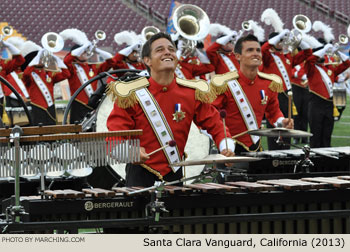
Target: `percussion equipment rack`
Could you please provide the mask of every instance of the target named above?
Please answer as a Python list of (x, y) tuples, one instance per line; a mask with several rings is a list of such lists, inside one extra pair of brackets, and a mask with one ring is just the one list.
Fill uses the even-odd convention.
[[(221, 184), (209, 183), (180, 186), (165, 186), (157, 200), (161, 200), (166, 211), (157, 210), (160, 218), (156, 218), (157, 211), (146, 211), (154, 199), (155, 190), (145, 191), (139, 194), (132, 194), (133, 191), (138, 191), (143, 188), (136, 187), (130, 188), (126, 187), (120, 188), (116, 187), (111, 190), (97, 189), (83, 189), (83, 192), (68, 190), (46, 191), (47, 199), (37, 196), (21, 197), (21, 204), (29, 215), (22, 215), (20, 223), (13, 222), (10, 218), (0, 223), (3, 232), (24, 232), (51, 233), (55, 230), (75, 233), (82, 228), (114, 228), (115, 232), (160, 233), (350, 233), (350, 176), (324, 177), (305, 178), (297, 180), (292, 179), (264, 180), (253, 182), (240, 181)], [(8, 199), (3, 202), (3, 212), (8, 215), (8, 207), (13, 204), (14, 199)]]

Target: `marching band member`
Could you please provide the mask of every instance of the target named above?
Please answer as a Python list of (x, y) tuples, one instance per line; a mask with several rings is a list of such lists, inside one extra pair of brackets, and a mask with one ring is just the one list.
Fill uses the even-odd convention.
[(32, 108), (31, 113), (34, 125), (44, 124), (45, 125), (56, 125), (56, 114), (54, 100), (54, 84), (66, 79), (71, 75), (61, 59), (54, 55), (52, 56), (61, 72), (54, 72), (46, 70), (42, 61), (45, 54), (45, 50), (31, 41), (26, 41), (23, 46), (22, 51), (22, 55), (25, 55), (25, 63), (21, 66), (23, 71), (23, 81), (27, 88), (31, 101), (31, 106)]
[[(20, 53), (20, 50), (15, 46), (9, 42), (5, 41), (6, 40), (1, 40), (0, 43), (0, 47), (1, 45), (8, 49), (12, 56), (12, 60), (6, 60), (2, 58), (0, 58), (0, 74), (4, 79), (9, 74), (20, 66), (26, 61)], [(4, 100), (4, 96), (3, 85), (1, 82), (0, 89), (0, 118), (2, 117), (4, 108), (3, 106)]]
[[(308, 78), (310, 94), (309, 111), (309, 119), (310, 131), (313, 135), (310, 140), (310, 148), (327, 147), (331, 147), (331, 135), (334, 127), (333, 108), (333, 86), (336, 77), (350, 67), (350, 58), (343, 53), (338, 51), (335, 52), (333, 46), (330, 44), (326, 44), (323, 48), (316, 51), (306, 60), (304, 68)], [(343, 62), (336, 67), (324, 64), (325, 60), (324, 55), (330, 51), (338, 54)]]
[(240, 70), (237, 72), (231, 72), (221, 75), (215, 75), (212, 79), (212, 84), (217, 92), (218, 96), (213, 105), (219, 109), (225, 109), (227, 112), (226, 121), (232, 136), (244, 133), (236, 139), (236, 145), (235, 154), (248, 151), (258, 151), (260, 148), (260, 137), (251, 135), (244, 134), (245, 131), (259, 129), (264, 115), (272, 123), (276, 126), (281, 123), (285, 128), (293, 128), (293, 119), (284, 118), (278, 104), (277, 91), (282, 85), (282, 79), (276, 75), (259, 72), (258, 70), (262, 60), (261, 48), (258, 39), (253, 35), (249, 35), (242, 37), (236, 42), (235, 49), (236, 58), (240, 63)]
[[(21, 66), (19, 66), (6, 76), (6, 79), (16, 90), (18, 92), (25, 103), (29, 103), (30, 99), (29, 94), (22, 80), (23, 74), (23, 70), (22, 72)], [(17, 107), (21, 106), (17, 98), (13, 92), (6, 86), (4, 86), (4, 93), (6, 97), (6, 106), (9, 107)], [(20, 50), (22, 47), (25, 41), (20, 37), (19, 37), (14, 36), (7, 39), (7, 42), (12, 44), (18, 48)]]
[(224, 34), (218, 38), (212, 45), (207, 48), (206, 53), (212, 65), (214, 65), (216, 74), (221, 74), (226, 73), (230, 71), (239, 71), (239, 63), (235, 57), (234, 50), (234, 44), (238, 37), (238, 33), (223, 25), (217, 24), (210, 24), (210, 29), (209, 33), (213, 36), (219, 35), (219, 33)]
[[(110, 91), (117, 98), (112, 111), (107, 120), (107, 126), (109, 130), (120, 130), (143, 129), (143, 134), (140, 138), (141, 146), (141, 164), (128, 164), (126, 171), (126, 186), (153, 186), (156, 180), (175, 181), (183, 177), (181, 167), (170, 167), (169, 164), (182, 160), (185, 145), (189, 132), (192, 120), (199, 126), (208, 131), (213, 137), (222, 154), (229, 156), (233, 156), (234, 143), (227, 131), (228, 151), (226, 148), (224, 126), (217, 111), (210, 103), (216, 96), (211, 90), (209, 84), (203, 80), (194, 81), (175, 78), (175, 71), (178, 61), (176, 54), (176, 48), (169, 35), (162, 33), (156, 33), (143, 45), (142, 56), (143, 60), (150, 72), (150, 79), (142, 78), (132, 81), (127, 84), (117, 82), (109, 85)], [(175, 140), (176, 146), (166, 148), (150, 156), (146, 154), (165, 146), (171, 140)], [(120, 87), (126, 87), (128, 95), (126, 96), (119, 93)]]
[[(144, 64), (140, 60), (140, 53), (142, 45), (142, 41), (140, 37), (134, 32), (126, 31), (122, 31), (122, 32), (115, 34), (114, 38), (115, 42), (119, 45), (126, 43), (127, 47), (124, 48), (117, 52), (113, 58), (113, 69), (136, 69), (145, 70), (146, 68)], [(120, 76), (123, 74), (119, 75)]]
[[(288, 97), (287, 93), (292, 89), (291, 83), (292, 71), (293, 67), (301, 63), (313, 53), (310, 47), (305, 41), (301, 40), (299, 46), (302, 50), (293, 56), (290, 52), (284, 53), (284, 50), (282, 42), (285, 37), (289, 35), (290, 31), (287, 29), (279, 30), (283, 28), (283, 24), (273, 9), (266, 9), (262, 15), (262, 19), (266, 24), (268, 19), (275, 28), (275, 32), (271, 33), (268, 41), (264, 43), (262, 47), (263, 63), (260, 69), (262, 72), (275, 74), (282, 78), (283, 84), (283, 89), (279, 90), (280, 92), (278, 96), (280, 108), (284, 116), (287, 117), (288, 113)], [(276, 143), (276, 139), (268, 137), (268, 142), (269, 150), (284, 149), (289, 149), (290, 145), (282, 146)], [(283, 139), (287, 142), (290, 142), (290, 139)], [(268, 127), (274, 127), (268, 123)]]
[[(113, 66), (112, 54), (98, 48), (93, 48), (92, 44), (88, 39), (85, 33), (77, 29), (66, 29), (60, 33), (64, 40), (71, 39), (76, 45), (72, 47), (70, 52), (64, 57), (64, 62), (67, 66), (70, 73), (68, 80), (71, 94), (73, 95), (82, 85), (102, 72), (108, 71)], [(73, 101), (70, 114), (70, 123), (80, 122), (88, 112), (93, 110), (89, 103), (89, 99), (96, 90), (98, 86), (98, 81), (95, 81), (84, 88)], [(104, 62), (102, 63), (92, 63), (88, 62), (89, 58), (89, 54), (97, 54), (103, 58)]]
[(202, 52), (196, 48), (186, 48), (185, 42), (180, 38), (177, 44), (178, 51), (177, 49), (178, 64), (175, 70), (175, 73), (178, 78), (187, 79), (195, 79), (196, 76), (200, 76), (214, 71), (215, 67), (211, 63), (207, 56)]

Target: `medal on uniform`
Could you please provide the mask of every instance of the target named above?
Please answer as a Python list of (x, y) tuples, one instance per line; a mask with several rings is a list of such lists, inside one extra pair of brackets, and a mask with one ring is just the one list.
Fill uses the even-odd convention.
[(327, 73), (330, 77), (332, 74), (332, 70), (328, 69), (327, 72)]
[(260, 90), (261, 100), (261, 104), (264, 105), (267, 103), (268, 96), (265, 95), (265, 90)]
[(94, 73), (91, 67), (89, 71), (89, 76), (92, 77), (94, 76)]
[(290, 60), (288, 59), (286, 59), (286, 63), (290, 65)]
[(173, 115), (173, 120), (177, 122), (178, 122), (184, 119), (185, 117), (185, 112), (181, 111), (181, 104), (175, 104), (175, 113)]
[(51, 79), (49, 75), (47, 73), (46, 78), (46, 80), (49, 84), (51, 81)]

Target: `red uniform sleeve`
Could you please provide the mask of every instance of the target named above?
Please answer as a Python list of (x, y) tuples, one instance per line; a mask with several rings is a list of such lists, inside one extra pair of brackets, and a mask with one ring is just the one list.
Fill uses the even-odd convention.
[(12, 59), (5, 64), (4, 63), (4, 68), (6, 75), (10, 73), (15, 70), (23, 64), (24, 64), (25, 60), (23, 56), (21, 55), (14, 55)]
[(350, 61), (349, 59), (347, 60), (339, 65), (339, 66), (336, 67), (334, 71), (335, 76), (337, 76), (346, 70), (350, 67)]
[(49, 73), (52, 75), (53, 79), (53, 83), (56, 83), (69, 78), (70, 76), (71, 75), (69, 70), (67, 69), (61, 69), (62, 71), (53, 75), (50, 71)]
[(218, 64), (218, 56), (217, 52), (221, 47), (221, 45), (215, 42), (207, 48), (206, 52), (207, 56), (209, 59), (212, 65), (214, 65), (214, 66)]
[(290, 60), (291, 60), (292, 64), (293, 67), (302, 63), (309, 57), (312, 55), (312, 49), (305, 49), (307, 50), (303, 50), (299, 52), (294, 56), (292, 56)]

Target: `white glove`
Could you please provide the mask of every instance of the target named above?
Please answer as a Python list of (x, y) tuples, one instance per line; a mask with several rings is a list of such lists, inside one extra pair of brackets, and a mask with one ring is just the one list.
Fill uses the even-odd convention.
[(55, 60), (57, 64), (57, 67), (61, 69), (67, 69), (67, 67), (64, 63), (61, 58), (57, 57), (56, 55), (52, 55), (52, 56)]
[(274, 46), (278, 44), (290, 31), (288, 29), (284, 29), (282, 32), (268, 40), (268, 42), (270, 45), (274, 45)]
[(40, 63), (40, 59), (42, 58), (43, 54), (46, 49), (43, 49), (39, 50), (37, 54), (29, 64), (28, 66), (32, 66), (39, 65)]
[(20, 54), (20, 50), (16, 47), (10, 43), (6, 41), (3, 40), (2, 42), (4, 46), (8, 48), (8, 49), (12, 55), (18, 55)]
[(141, 49), (141, 43), (139, 42), (136, 43), (123, 49), (119, 51), (119, 54), (123, 55), (127, 57), (134, 51), (140, 51)]
[(237, 32), (235, 31), (233, 31), (230, 33), (229, 34), (217, 39), (216, 42), (217, 43), (221, 45), (225, 45), (232, 40), (235, 40), (237, 36)]
[(75, 49), (71, 52), (71, 55), (75, 57), (79, 57), (92, 46), (92, 44), (90, 41)]
[(311, 49), (311, 47), (306, 41), (302, 40), (301, 39), (300, 45), (299, 45), (302, 50)]
[(113, 58), (113, 55), (110, 53), (106, 51), (102, 50), (98, 48), (96, 48), (95, 51), (105, 60), (107, 60)]
[(177, 46), (178, 49), (176, 53), (178, 59), (179, 59), (181, 58), (184, 45), (184, 41), (183, 40), (179, 40)]
[(349, 59), (349, 58), (350, 57), (345, 54), (339, 51), (337, 51), (337, 53), (342, 60), (344, 62)]
[(323, 58), (327, 51), (329, 51), (333, 50), (333, 45), (329, 44), (327, 44), (324, 46), (325, 47), (321, 49), (314, 52), (313, 55), (314, 55), (320, 58)]
[(202, 52), (196, 48), (196, 53), (198, 57), (198, 59), (199, 59), (201, 63), (206, 64), (210, 64), (210, 61), (206, 54)]

